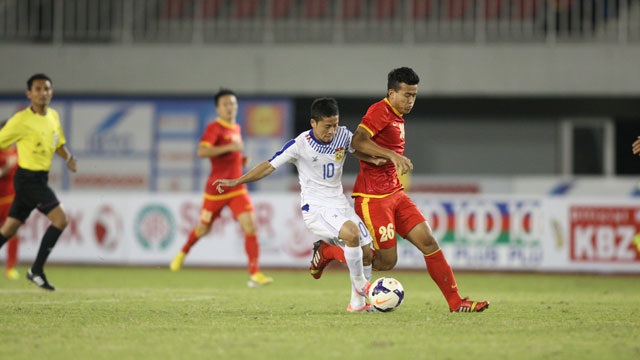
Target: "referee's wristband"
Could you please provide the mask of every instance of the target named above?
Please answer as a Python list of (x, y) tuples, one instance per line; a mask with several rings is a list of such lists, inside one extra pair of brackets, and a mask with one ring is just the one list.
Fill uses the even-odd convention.
[(72, 155), (65, 161), (68, 163), (73, 160), (76, 160), (76, 157)]

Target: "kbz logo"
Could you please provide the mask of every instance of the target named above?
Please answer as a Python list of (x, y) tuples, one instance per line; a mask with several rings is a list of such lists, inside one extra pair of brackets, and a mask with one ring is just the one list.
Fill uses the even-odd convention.
[(634, 239), (640, 232), (640, 207), (608, 206), (572, 206), (570, 210), (570, 259), (579, 262), (640, 262), (640, 244), (635, 244)]

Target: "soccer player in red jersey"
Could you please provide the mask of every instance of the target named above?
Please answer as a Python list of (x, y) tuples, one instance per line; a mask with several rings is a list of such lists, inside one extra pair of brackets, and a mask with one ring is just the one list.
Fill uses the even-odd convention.
[(185, 257), (196, 242), (210, 231), (212, 222), (218, 217), (225, 206), (229, 207), (234, 217), (240, 225), (245, 236), (245, 250), (248, 258), (249, 278), (248, 286), (253, 287), (269, 284), (274, 280), (261, 272), (259, 268), (259, 244), (256, 232), (256, 225), (254, 209), (245, 184), (231, 188), (221, 196), (212, 184), (214, 180), (222, 178), (236, 178), (242, 176), (245, 159), (242, 154), (243, 146), (240, 127), (236, 122), (238, 110), (238, 103), (236, 94), (228, 89), (221, 89), (214, 95), (214, 100), (219, 117), (214, 121), (209, 123), (205, 130), (198, 147), (197, 156), (203, 158), (209, 158), (211, 163), (211, 171), (205, 186), (204, 198), (198, 225), (192, 230), (186, 242), (179, 253), (175, 256), (170, 265), (171, 271), (178, 271), (182, 267)]
[(388, 162), (380, 166), (361, 161), (352, 196), (355, 198), (355, 210), (367, 226), (371, 234), (375, 251), (373, 266), (375, 270), (391, 270), (397, 262), (397, 246), (396, 233), (409, 241), (423, 253), (427, 269), (433, 281), (437, 284), (447, 301), (451, 312), (481, 312), (490, 306), (488, 301), (473, 301), (460, 296), (453, 272), (437, 242), (426, 219), (414, 203), (405, 193), (398, 176), (413, 170), (413, 163), (403, 155), (405, 144), (405, 121), (403, 116), (411, 111), (417, 96), (419, 77), (411, 68), (403, 67), (392, 70), (388, 75), (388, 91), (386, 97), (370, 106), (358, 127), (352, 139), (352, 148), (370, 156), (385, 158)]
[[(15, 146), (4, 149), (0, 149), (0, 223), (2, 223), (7, 219), (11, 205), (15, 195), (13, 182), (15, 172), (17, 168), (17, 152)], [(16, 268), (18, 247), (18, 238), (15, 236), (7, 242), (7, 255), (5, 275), (8, 279), (16, 280), (20, 277)], [(0, 127), (4, 126), (4, 122)]]

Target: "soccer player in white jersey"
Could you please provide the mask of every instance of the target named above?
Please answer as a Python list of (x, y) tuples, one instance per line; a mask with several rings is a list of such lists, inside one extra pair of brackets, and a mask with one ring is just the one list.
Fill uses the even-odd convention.
[(301, 189), (301, 209), (305, 224), (310, 231), (344, 248), (344, 256), (349, 270), (352, 287), (350, 303), (347, 308), (347, 312), (369, 312), (374, 310), (366, 301), (366, 294), (371, 276), (372, 253), (370, 248), (371, 238), (363, 223), (344, 194), (342, 184), (343, 167), (346, 153), (350, 152), (358, 159), (376, 164), (385, 164), (386, 160), (364, 155), (349, 148), (353, 134), (345, 127), (339, 126), (339, 115), (338, 104), (334, 98), (316, 98), (311, 105), (311, 130), (302, 133), (288, 142), (269, 160), (263, 162), (237, 179), (217, 179), (213, 183), (221, 194), (225, 188), (259, 180), (269, 175), (277, 168), (287, 163), (291, 163), (297, 167)]

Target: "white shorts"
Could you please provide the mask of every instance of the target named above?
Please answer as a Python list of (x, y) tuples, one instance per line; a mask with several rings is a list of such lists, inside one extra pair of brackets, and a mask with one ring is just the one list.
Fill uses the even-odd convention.
[(344, 241), (338, 237), (339, 232), (344, 223), (348, 221), (352, 221), (358, 226), (360, 233), (360, 246), (364, 246), (370, 244), (372, 240), (370, 235), (365, 225), (355, 212), (352, 207), (342, 208), (334, 208), (311, 205), (308, 210), (302, 210), (303, 217), (306, 227), (313, 233), (321, 238), (341, 247), (345, 246)]

